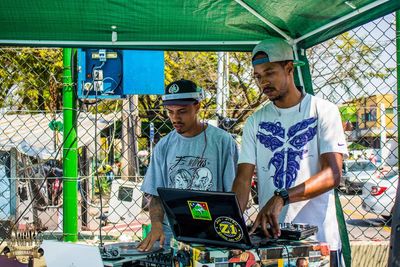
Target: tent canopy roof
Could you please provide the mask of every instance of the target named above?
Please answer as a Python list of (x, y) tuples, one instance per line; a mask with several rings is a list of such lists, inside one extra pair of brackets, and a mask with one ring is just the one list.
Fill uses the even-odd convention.
[[(78, 0), (60, 1), (38, 0), (34, 1), (24, 0), (2, 0), (0, 4), (0, 45), (52, 46), (59, 47), (108, 47), (136, 49), (234, 51), (249, 51), (257, 43), (270, 35), (279, 36), (278, 30), (288, 39), (304, 48), (310, 47), (348, 30), (394, 11), (400, 8), (400, 0), (355, 0), (351, 1), (337, 0), (275, 0), (271, 1), (255, 0), (194, 0), (190, 1), (174, 0), (116, 0), (86, 1)], [(116, 32), (117, 41), (112, 42), (112, 31)]]

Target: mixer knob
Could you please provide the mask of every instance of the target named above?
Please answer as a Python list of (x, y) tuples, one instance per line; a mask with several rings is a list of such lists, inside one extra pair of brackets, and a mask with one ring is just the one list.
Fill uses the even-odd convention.
[(309, 224), (305, 223), (299, 223), (297, 224), (299, 228), (300, 229), (304, 229), (308, 228)]
[(113, 248), (111, 251), (112, 256), (115, 257), (119, 257), (119, 252), (117, 248)]

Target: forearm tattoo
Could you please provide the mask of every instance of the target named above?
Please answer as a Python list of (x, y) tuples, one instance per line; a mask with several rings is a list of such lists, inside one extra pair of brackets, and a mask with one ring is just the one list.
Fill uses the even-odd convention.
[(152, 223), (157, 222), (162, 222), (164, 218), (164, 213), (160, 200), (158, 196), (152, 196), (149, 208), (150, 212), (150, 219)]

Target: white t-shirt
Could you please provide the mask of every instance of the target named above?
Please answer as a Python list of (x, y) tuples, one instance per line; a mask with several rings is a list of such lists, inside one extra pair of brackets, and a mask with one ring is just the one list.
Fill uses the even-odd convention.
[[(325, 100), (306, 94), (299, 104), (291, 108), (281, 109), (275, 106), (272, 102), (253, 114), (247, 121), (244, 128), (239, 163), (248, 163), (256, 165), (258, 184), (259, 203), (262, 208), (272, 196), (277, 188), (290, 188), (306, 181), (313, 175), (320, 171), (320, 155), (329, 152), (337, 152), (347, 156), (347, 147), (338, 107)], [(293, 203), (284, 207), (280, 216), (280, 222), (307, 223), (318, 226), (317, 240), (329, 243), (331, 250), (338, 250), (341, 246), (337, 221), (333, 189), (319, 196), (309, 200)]]

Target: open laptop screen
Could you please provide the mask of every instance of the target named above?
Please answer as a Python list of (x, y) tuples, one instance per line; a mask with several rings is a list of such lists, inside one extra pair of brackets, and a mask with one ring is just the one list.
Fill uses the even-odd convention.
[(251, 244), (245, 223), (236, 198), (235, 193), (188, 190), (168, 188), (158, 188), (158, 192), (167, 217), (171, 226), (174, 236), (176, 240), (188, 243), (198, 243), (210, 245), (241, 248), (250, 248)]

